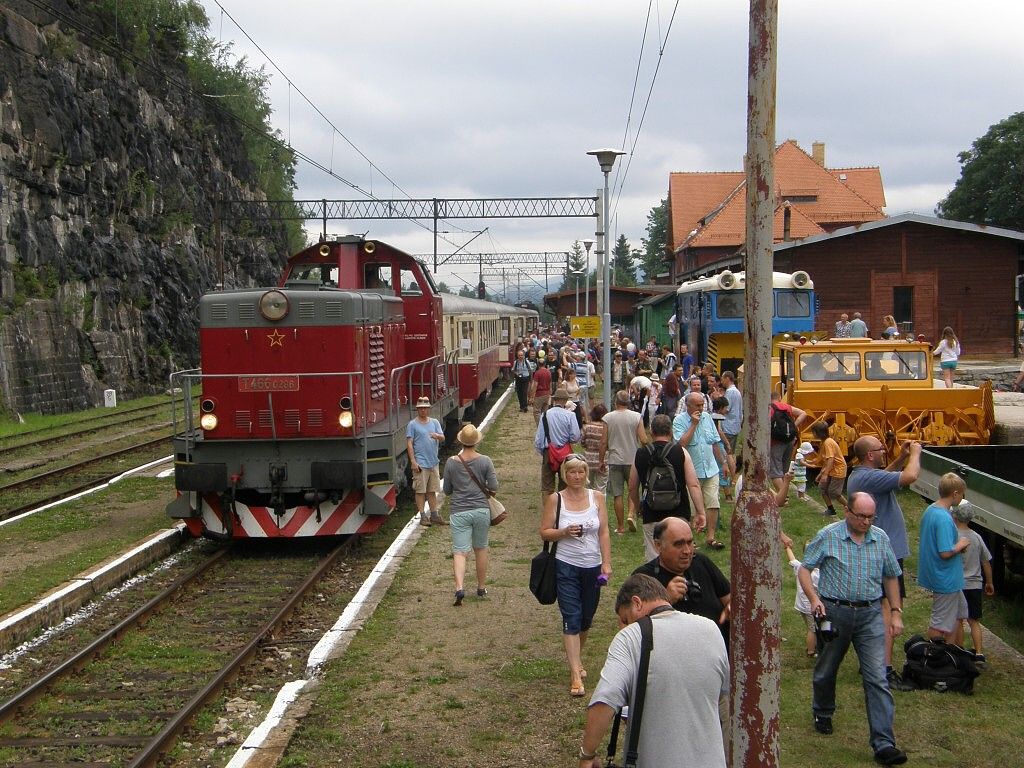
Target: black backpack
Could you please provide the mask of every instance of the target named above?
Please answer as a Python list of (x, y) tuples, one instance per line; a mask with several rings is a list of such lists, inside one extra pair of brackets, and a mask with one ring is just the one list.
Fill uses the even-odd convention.
[(948, 644), (940, 640), (929, 640), (919, 634), (911, 636), (904, 644), (906, 659), (902, 675), (903, 680), (923, 690), (933, 690), (941, 692), (953, 691), (973, 695), (974, 681), (980, 674), (972, 653), (954, 644)]
[(788, 411), (778, 408), (774, 404), (771, 406), (770, 435), (772, 440), (778, 442), (787, 443), (792, 441), (796, 437), (797, 433), (795, 423), (792, 417)]
[(680, 505), (682, 498), (676, 472), (669, 462), (667, 457), (673, 446), (670, 440), (659, 452), (653, 444), (646, 447), (650, 458), (645, 487), (644, 503), (649, 510), (656, 512), (667, 512), (676, 510)]

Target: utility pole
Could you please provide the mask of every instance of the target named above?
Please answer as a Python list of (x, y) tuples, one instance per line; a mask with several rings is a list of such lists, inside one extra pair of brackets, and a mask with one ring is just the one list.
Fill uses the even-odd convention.
[(780, 638), (781, 603), (780, 518), (768, 476), (771, 351), (774, 185), (778, 0), (750, 0), (748, 67), (746, 197), (746, 250), (744, 432), (745, 481), (733, 515), (731, 544), (732, 618), (730, 631), (731, 677), (729, 763), (732, 768), (777, 768), (779, 762)]

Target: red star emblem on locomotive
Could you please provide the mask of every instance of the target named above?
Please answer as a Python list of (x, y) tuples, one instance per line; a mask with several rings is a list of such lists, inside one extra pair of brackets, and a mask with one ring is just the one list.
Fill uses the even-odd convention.
[(271, 347), (278, 346), (283, 348), (283, 344), (284, 334), (281, 334), (278, 330), (274, 330), (274, 332), (267, 335)]

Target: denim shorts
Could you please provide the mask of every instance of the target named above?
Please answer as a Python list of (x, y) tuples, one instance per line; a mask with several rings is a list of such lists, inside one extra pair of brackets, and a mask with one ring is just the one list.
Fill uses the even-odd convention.
[(601, 571), (600, 565), (586, 568), (577, 566), (556, 559), (556, 576), (557, 600), (563, 621), (563, 634), (574, 635), (590, 630), (597, 607), (601, 589), (597, 584), (597, 578)]
[(452, 552), (467, 553), (472, 549), (485, 549), (488, 545), (488, 536), (490, 525), (490, 511), (488, 507), (473, 509), (450, 513), (449, 526), (452, 538)]

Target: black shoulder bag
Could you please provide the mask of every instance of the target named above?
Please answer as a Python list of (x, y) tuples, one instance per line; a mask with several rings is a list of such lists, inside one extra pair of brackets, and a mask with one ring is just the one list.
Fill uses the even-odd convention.
[[(641, 633), (641, 650), (634, 701), (629, 713), (629, 737), (625, 747), (624, 758), (621, 768), (636, 768), (638, 757), (638, 745), (648, 677), (650, 654), (653, 648), (653, 627), (651, 618), (652, 614), (638, 619)], [(616, 713), (608, 745), (606, 765), (610, 768), (617, 768), (614, 760), (619, 727), (622, 717), (622, 709)], [(668, 610), (675, 610), (669, 607), (664, 607)], [(654, 613), (661, 612), (656, 608)]]
[[(557, 547), (557, 542), (544, 541), (543, 550), (533, 557), (531, 563), (529, 586), (530, 590), (541, 605), (549, 605), (555, 603), (557, 598), (555, 567), (555, 555)], [(562, 500), (560, 494), (557, 494), (555, 528), (559, 527), (560, 512)]]

